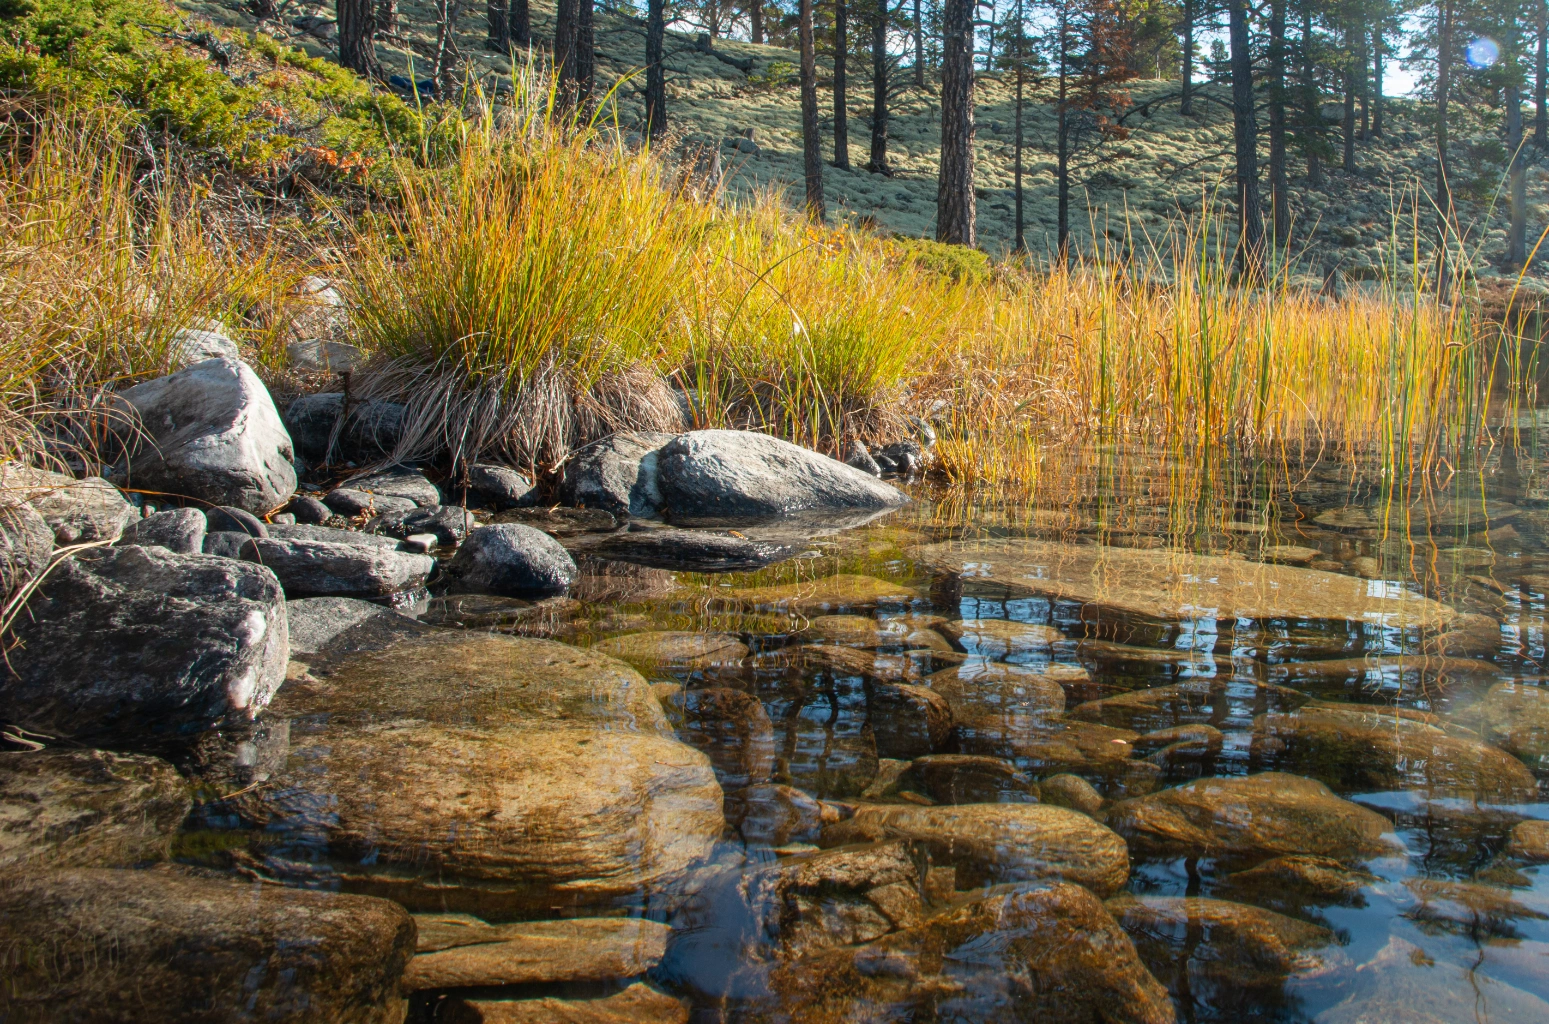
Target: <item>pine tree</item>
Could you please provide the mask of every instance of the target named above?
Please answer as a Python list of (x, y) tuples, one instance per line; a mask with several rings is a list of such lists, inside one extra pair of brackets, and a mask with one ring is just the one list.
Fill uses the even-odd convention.
[(976, 204), (973, 148), (974, 134), (974, 0), (944, 0), (942, 42), (941, 151), (938, 181), (936, 238), (941, 241), (969, 246), (976, 245)]
[(338, 29), (339, 61), (340, 65), (365, 77), (378, 79), (381, 75), (381, 69), (376, 57), (373, 39), (376, 30), (373, 0), (336, 0), (336, 18)]

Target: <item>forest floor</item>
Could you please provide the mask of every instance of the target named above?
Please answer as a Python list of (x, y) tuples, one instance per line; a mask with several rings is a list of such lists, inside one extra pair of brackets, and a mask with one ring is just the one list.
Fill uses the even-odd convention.
[[(1201, 83), (1192, 116), (1180, 114), (1177, 81), (1138, 79), (1130, 84), (1131, 107), (1121, 121), (1128, 134), (1084, 147), (1072, 164), (1071, 235), (1076, 251), (1117, 254), (1141, 250), (1205, 208), (1224, 213), (1231, 198), (1231, 115), (1225, 86)], [(1385, 265), (1400, 279), (1410, 271), (1417, 195), (1424, 249), (1432, 220), (1427, 191), (1435, 176), (1430, 110), (1409, 99), (1384, 99), (1384, 136), (1356, 142), (1356, 172), (1326, 167), (1321, 187), (1308, 186), (1303, 157), (1293, 153), (1290, 198), (1293, 223), (1290, 251), (1300, 284), (1357, 282), (1381, 277)], [(719, 151), (728, 186), (733, 192), (800, 187), (802, 158), (795, 51), (722, 39), (708, 51), (689, 34), (668, 31), (666, 45), (670, 121), (674, 142), (690, 150)], [(830, 60), (820, 68), (826, 192), (831, 215), (914, 237), (933, 235), (941, 106), (932, 86), (895, 85), (888, 128), (891, 177), (865, 171), (870, 145), (870, 62), (858, 56), (850, 61), (849, 169), (835, 168)], [(1504, 154), (1498, 110), (1455, 108), (1453, 184), (1466, 237), (1483, 282), (1515, 276), (1504, 269), (1506, 215), (1501, 170)], [(980, 73), (976, 93), (979, 245), (995, 256), (1010, 249), (1014, 236), (1014, 86), (1006, 73)], [(1025, 118), (1024, 189), (1026, 243), (1035, 253), (1052, 254), (1056, 235), (1055, 120), (1050, 85), (1029, 88)], [(600, 94), (612, 87), (620, 126), (633, 129), (643, 116), (644, 20), (598, 9), (596, 24)], [(402, 0), (399, 31), (379, 45), (379, 56), (390, 73), (426, 75), (436, 39), (432, 3)], [(480, 9), (459, 18), (458, 45), (469, 76), (497, 95), (510, 87), (511, 59), (484, 48), (485, 19)], [(286, 10), (283, 24), (265, 30), (314, 56), (333, 57), (332, 43), (294, 26), (301, 18), (331, 18), (332, 4), (300, 4)], [(1528, 246), (1549, 224), (1549, 169), (1540, 163), (1528, 172)], [(191, 13), (231, 27), (254, 28), (254, 20), (239, 0), (178, 0)], [(533, 33), (540, 46), (553, 35), (553, 7), (533, 3)], [(1332, 125), (1340, 114), (1332, 102), (1323, 111)]]

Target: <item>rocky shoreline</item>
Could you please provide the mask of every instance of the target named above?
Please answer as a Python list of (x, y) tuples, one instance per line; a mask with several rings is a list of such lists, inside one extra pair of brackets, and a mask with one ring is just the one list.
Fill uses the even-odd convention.
[[(552, 507), (516, 468), (479, 464), (452, 480), (409, 465), (365, 465), (390, 450), (394, 409), (326, 394), (299, 397), (281, 417), (258, 378), (211, 331), (189, 336), (190, 366), (121, 393), (137, 425), (109, 479), (3, 466), (0, 581), (12, 609), (0, 703), (0, 1016), (31, 1020), (686, 1022), (694, 1019), (852, 1021), (876, 1016), (1171, 1023), (1180, 990), (1274, 987), (1290, 975), (1353, 969), (1329, 929), (1306, 919), (1306, 909), (1346, 904), (1380, 881), (1366, 865), (1406, 856), (1387, 818), (1343, 797), (1374, 789), (1499, 805), (1537, 800), (1549, 709), (1536, 688), (1500, 681), (1488, 690), (1483, 733), (1447, 728), (1427, 715), (1319, 699), (1305, 690), (1349, 660), (1279, 663), (1280, 681), (1235, 685), (1166, 675), (1191, 654), (1170, 646), (1207, 606), (1232, 623), (1375, 623), (1437, 651), (1436, 671), (1491, 676), (1493, 666), (1460, 656), (1499, 624), (1425, 598), (1300, 565), (1000, 537), (952, 539), (900, 530), (931, 589), (858, 573), (692, 592), (719, 629), (668, 629), (619, 609), (601, 630), (524, 635), (525, 623), (564, 623), (584, 590), (677, 588), (672, 574), (750, 571), (806, 555), (815, 538), (900, 508), (909, 498), (876, 474), (912, 470), (924, 453), (912, 443), (832, 459), (757, 433), (710, 430), (605, 437), (570, 461)], [(1139, 860), (1205, 857), (1223, 880), (1212, 897), (1159, 897), (1125, 891)], [(1064, 627), (960, 616), (970, 600), (1059, 602), (1072, 613)], [(1501, 855), (1501, 871), (1549, 859), (1541, 822), (1522, 821)], [(1168, 935), (1206, 921), (1205, 955), (1185, 970), (1172, 963)], [(1385, 1006), (1383, 985), (1355, 986), (1337, 1020)], [(1312, 628), (1272, 644), (1328, 658)], [(1530, 1014), (1549, 1005), (1502, 984), (1495, 997)], [(363, 461), (358, 473), (315, 479), (343, 451)], [(1360, 970), (1402, 971), (1397, 945)], [(1077, 659), (1018, 664), (1028, 652), (1076, 653)], [(1427, 908), (1460, 894), (1414, 890)]]

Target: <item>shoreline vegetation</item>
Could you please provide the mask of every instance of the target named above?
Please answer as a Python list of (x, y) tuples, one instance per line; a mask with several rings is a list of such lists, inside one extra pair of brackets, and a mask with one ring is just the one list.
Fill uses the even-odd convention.
[[(405, 402), (410, 409), (395, 458), (464, 465), (491, 454), (549, 479), (576, 448), (616, 430), (719, 426), (759, 429), (839, 457), (852, 440), (885, 444), (928, 426), (937, 435), (934, 472), (952, 484), (1031, 486), (1047, 451), (1096, 443), (1255, 454), (1376, 453), (1395, 470), (1460, 458), (1495, 435), (1503, 408), (1536, 403), (1536, 318), (1493, 314), (1467, 288), (1438, 303), (1426, 279), (1391, 266), (1376, 286), (1334, 302), (1293, 283), (1292, 260), (1256, 289), (1235, 281), (1223, 207), (1124, 245), (1133, 254), (1053, 264), (989, 259), (977, 251), (805, 220), (772, 190), (741, 198), (717, 189), (682, 153), (650, 148), (608, 116), (608, 102), (586, 123), (564, 118), (539, 67), (496, 105), (475, 93), (461, 110), (418, 108), (260, 38), (241, 60), (269, 61), (272, 90), (324, 94), (329, 132), (373, 140), (332, 159), (346, 187), (324, 190), (296, 170), (257, 176), (269, 195), (230, 186), (243, 155), (279, 151), (233, 111), (258, 110), (239, 96), (222, 117), (164, 103), (155, 115), (105, 102), (116, 91), (12, 46), (9, 60), (30, 60), (36, 92), (9, 102), (0, 231), (4, 237), (0, 340), (8, 456), (72, 458), (90, 450), (91, 416), (111, 389), (167, 371), (177, 330), (212, 323), (238, 339), (278, 397), (329, 386), (287, 366), (286, 343), (309, 334), (308, 277), (334, 281), (352, 312), (335, 337), (363, 348), (369, 362), (348, 383), (355, 396)], [(177, 139), (224, 124), (229, 158), (216, 173), (192, 160)], [(1412, 201), (1392, 216), (1390, 253), (1411, 248), (1422, 227)], [(282, 179), (306, 205), (276, 203)], [(94, 10), (147, 9), (145, 0), (115, 2)]]

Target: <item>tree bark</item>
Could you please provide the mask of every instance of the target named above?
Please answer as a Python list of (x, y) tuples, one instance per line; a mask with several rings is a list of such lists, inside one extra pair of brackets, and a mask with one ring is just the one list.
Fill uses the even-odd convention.
[(1194, 42), (1195, 0), (1184, 0), (1183, 33), (1181, 71), (1181, 92), (1180, 113), (1186, 116), (1191, 115), (1193, 110), (1193, 86), (1192, 75), (1195, 55)]
[(529, 0), (508, 0), (510, 21), (509, 22), (509, 34), (513, 44), (522, 47), (530, 46), (532, 41), (530, 10)]
[(833, 79), (834, 121), (834, 167), (846, 170), (850, 169), (848, 144), (847, 105), (847, 0), (835, 0), (834, 62)]
[(1229, 0), (1229, 33), (1234, 122), (1234, 142), (1240, 230), (1239, 249), (1245, 276), (1258, 277), (1262, 269), (1264, 253), (1264, 237), (1257, 168), (1257, 133), (1252, 71), (1252, 56), (1249, 50), (1246, 0)]
[(877, 7), (874, 13), (872, 28), (872, 69), (873, 91), (871, 137), (868, 170), (890, 177), (892, 173), (888, 160), (889, 110), (888, 105), (889, 72), (886, 48), (886, 33), (888, 13), (888, 0), (876, 0)]
[(1070, 45), (1068, 10), (1062, 3), (1058, 14), (1057, 39), (1058, 80), (1056, 110), (1057, 123), (1056, 128), (1057, 157), (1056, 164), (1057, 204), (1057, 253), (1060, 263), (1066, 263), (1069, 258), (1069, 104), (1068, 88)]
[(552, 59), (562, 95), (573, 86), (575, 73), (575, 50), (578, 36), (579, 0), (557, 0)]
[(1323, 177), (1319, 149), (1320, 141), (1317, 130), (1321, 122), (1321, 102), (1316, 82), (1312, 56), (1313, 35), (1311, 5), (1304, 5), (1302, 15), (1300, 56), (1301, 62), (1301, 84), (1304, 126), (1304, 146), (1307, 156), (1307, 182), (1310, 187), (1322, 187)]
[(443, 99), (452, 96), (458, 87), (458, 59), (460, 55), (456, 37), (456, 23), (460, 10), (460, 0), (436, 0), (435, 7), (437, 26), (434, 77)]
[[(1344, 171), (1352, 173), (1356, 171), (1355, 153), (1354, 148), (1356, 113), (1356, 83), (1354, 70), (1348, 58), (1342, 73), (1343, 85), (1343, 112), (1342, 135), (1343, 146), (1342, 167)], [(1347, 58), (1355, 56), (1348, 53)]]
[(486, 6), (487, 14), (487, 48), (503, 53), (510, 50), (510, 23), (506, 0), (487, 0)]
[(596, 63), (595, 57), (594, 6), (593, 0), (575, 0), (577, 7), (577, 32), (575, 62), (578, 106), (583, 108), (589, 105), (594, 92)]
[(755, 44), (763, 44), (765, 40), (764, 29), (763, 0), (752, 0), (748, 9), (750, 21), (750, 30), (751, 42)]
[(376, 57), (373, 41), (375, 30), (375, 15), (373, 0), (336, 0), (336, 18), (338, 29), (339, 61), (342, 66), (368, 78), (381, 78), (381, 69)]
[(1383, 137), (1383, 56), (1384, 38), (1382, 22), (1379, 18), (1372, 30), (1373, 77), (1372, 88), (1372, 137)]
[(377, 0), (375, 7), (375, 29), (378, 34), (387, 34), (396, 32), (398, 25), (398, 0)]
[(1025, 32), (1025, 19), (1022, 0), (1016, 0), (1015, 73), (1014, 171), (1014, 253), (1023, 254), (1027, 251), (1025, 239), (1023, 170), (1024, 124)]
[(1364, 16), (1357, 20), (1357, 59), (1356, 63), (1359, 68), (1356, 84), (1360, 108), (1360, 117), (1359, 138), (1363, 141), (1369, 140), (1370, 134), (1369, 85), (1368, 37)]
[(936, 238), (941, 241), (969, 246), (976, 245), (976, 199), (974, 189), (974, 0), (944, 0), (942, 46), (942, 137), (938, 186)]
[(823, 189), (821, 149), (819, 135), (815, 53), (813, 33), (812, 0), (798, 0), (800, 63), (800, 79), (806, 210), (810, 219), (821, 223), (826, 217)]
[(1525, 234), (1526, 201), (1525, 192), (1525, 170), (1521, 152), (1524, 134), (1519, 85), (1514, 82), (1505, 87), (1506, 115), (1509, 155), (1509, 224), (1507, 261), (1512, 269), (1520, 269), (1526, 261)]
[(668, 125), (665, 98), (665, 77), (663, 63), (664, 33), (664, 0), (648, 0), (646, 46), (646, 82), (645, 103), (647, 120), (646, 129), (647, 139), (657, 140)]
[(1535, 117), (1534, 130), (1535, 144), (1540, 148), (1549, 148), (1549, 0), (1540, 0), (1536, 6), (1537, 40), (1535, 67)]
[(1269, 60), (1270, 82), (1269, 112), (1270, 124), (1270, 179), (1273, 238), (1276, 247), (1284, 247), (1289, 236), (1290, 217), (1286, 157), (1285, 81), (1285, 0), (1271, 0)]
[[(914, 83), (917, 88), (925, 88), (925, 57), (924, 30), (921, 7), (921, 0), (913, 0), (914, 36), (915, 62)], [(1549, 0), (1544, 1), (1549, 4)]]
[(1438, 262), (1438, 293), (1445, 296), (1450, 290), (1448, 241), (1453, 212), (1448, 169), (1448, 126), (1454, 14), (1450, 0), (1443, 0), (1438, 6), (1438, 62), (1436, 82), (1436, 98), (1437, 110), (1435, 136), (1437, 156), (1435, 202), (1437, 210)]

